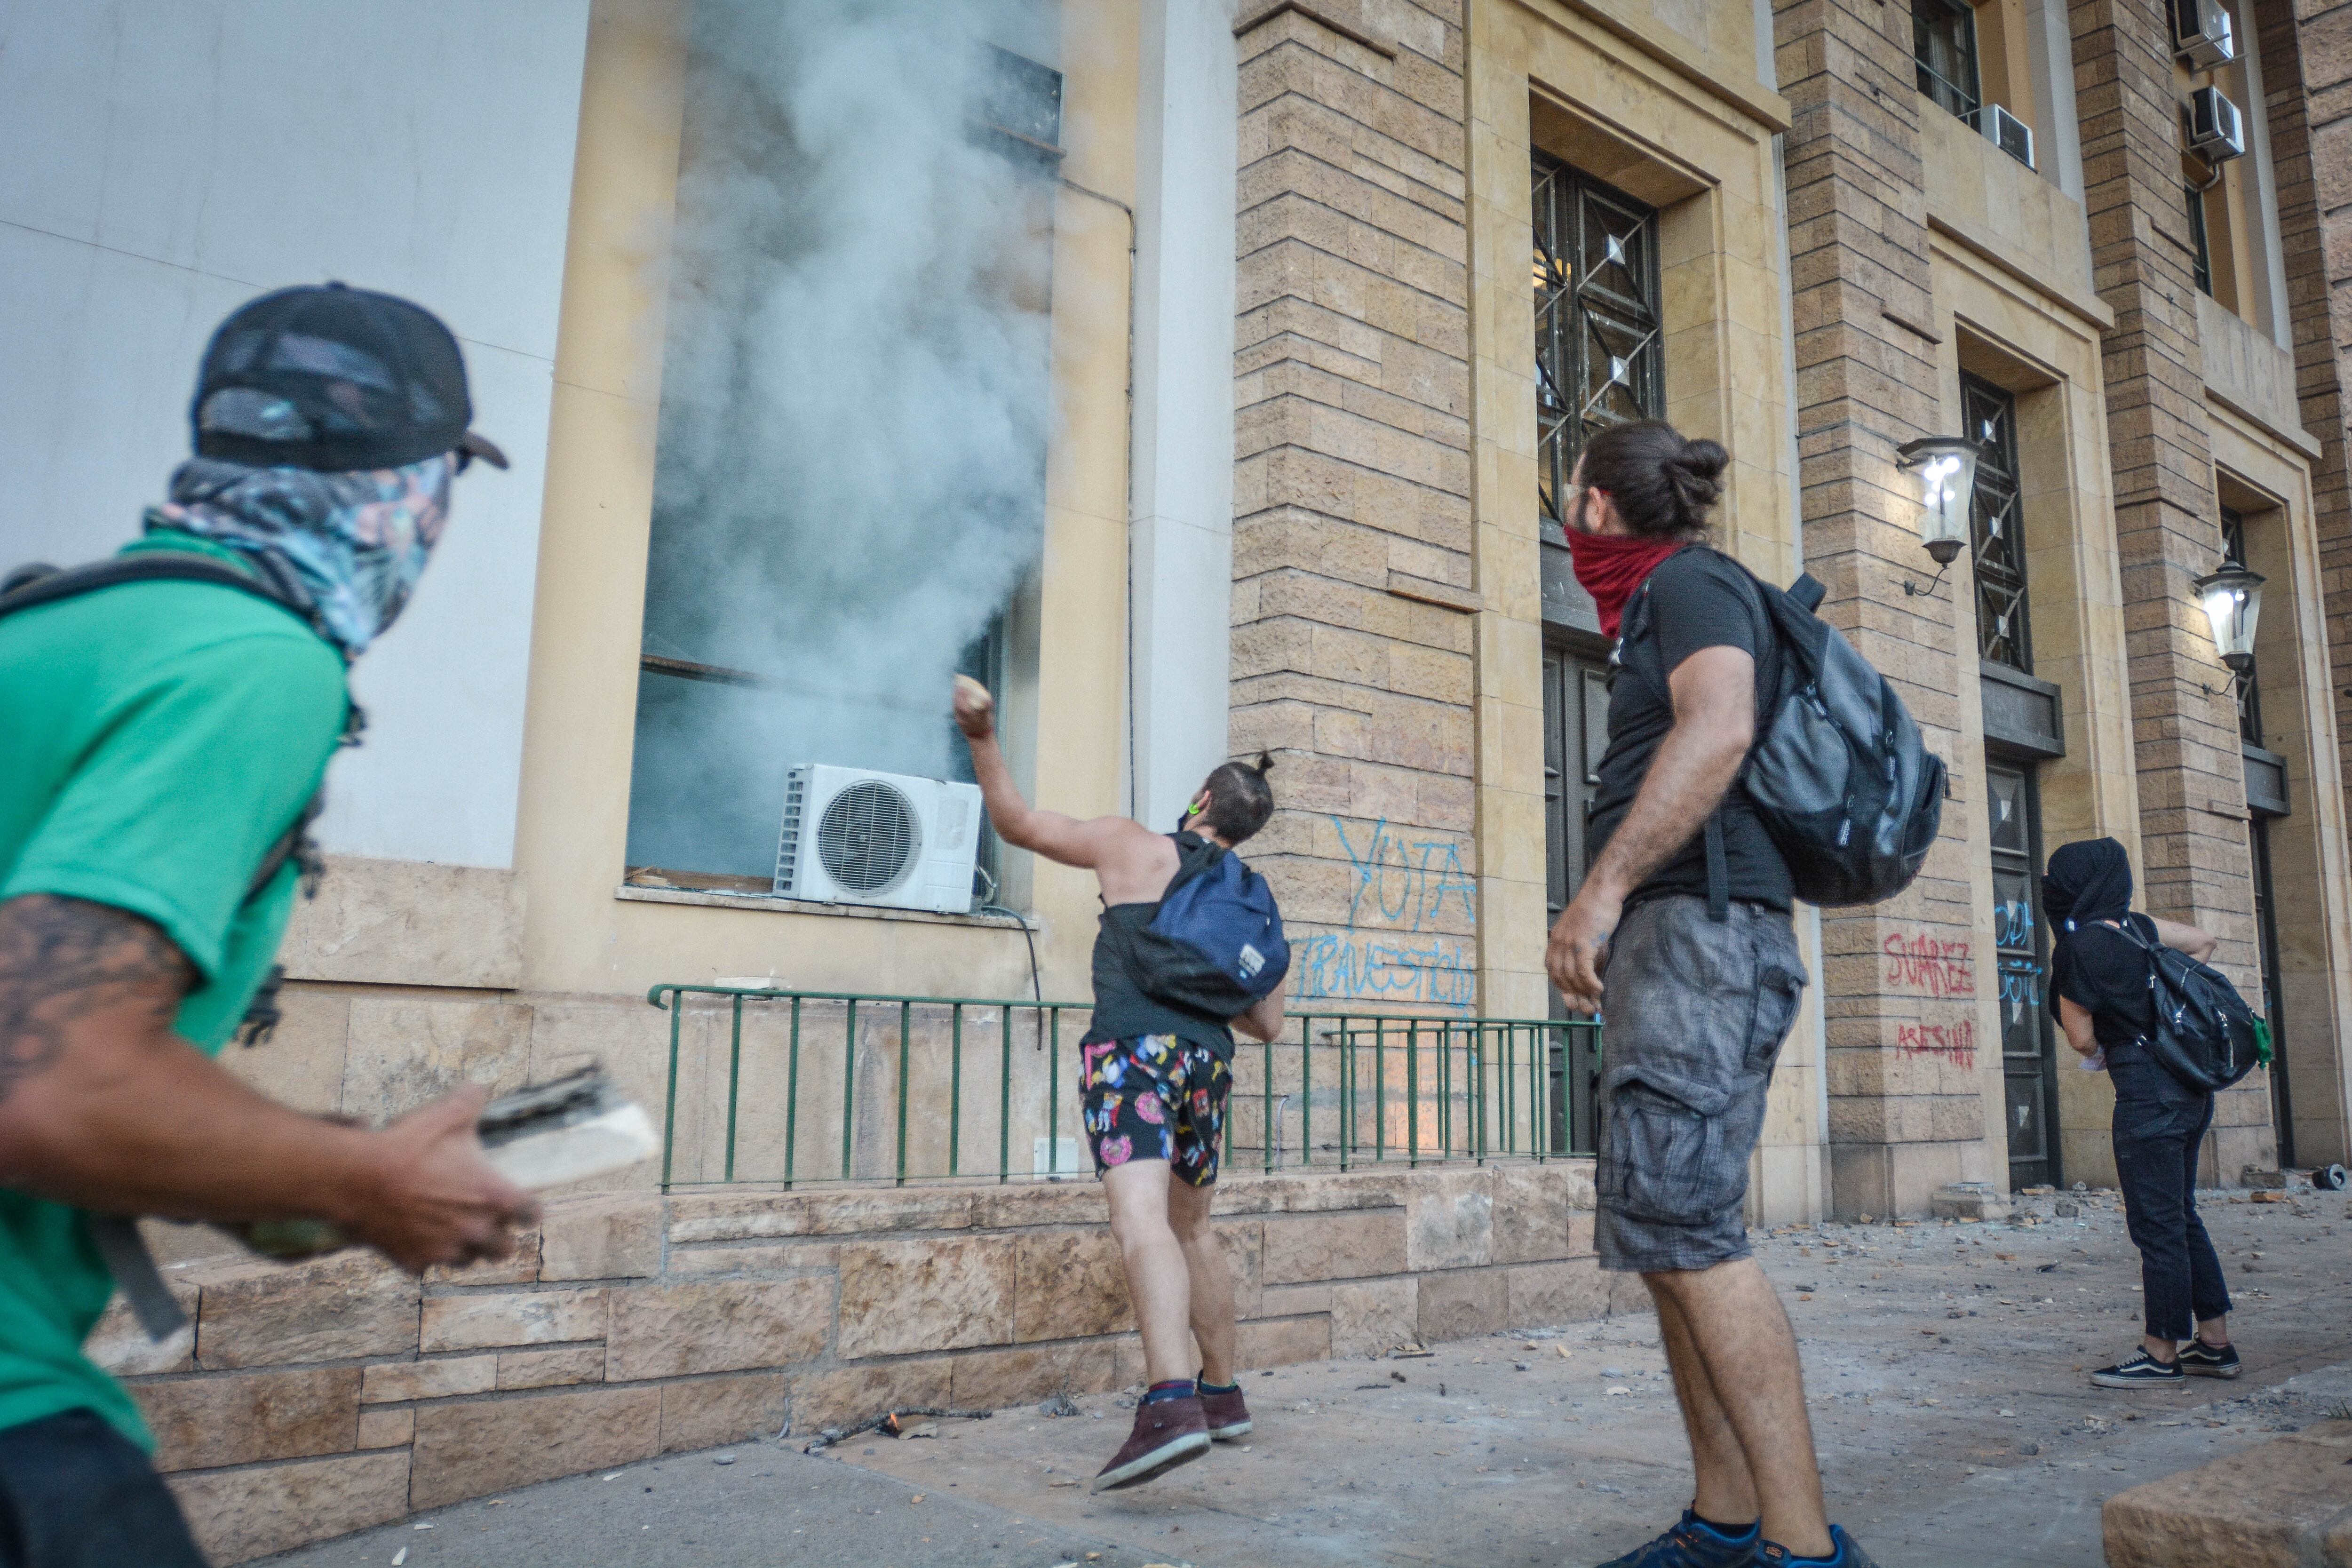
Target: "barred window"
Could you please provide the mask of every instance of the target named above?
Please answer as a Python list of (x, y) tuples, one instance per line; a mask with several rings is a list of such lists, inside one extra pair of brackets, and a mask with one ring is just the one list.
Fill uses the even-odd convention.
[(1538, 482), (1544, 531), (1558, 542), (1564, 531), (1559, 505), (1589, 435), (1610, 425), (1662, 416), (1664, 404), (1655, 211), (1538, 151), (1532, 157)]
[(2030, 674), (2032, 667), (2024, 551), (2021, 536), (2015, 396), (1993, 384), (1964, 373), (1961, 386), (1965, 431), (1985, 443), (1979, 465), (1971, 510), (1972, 542), (1976, 559), (1978, 635), (1981, 658)]
[(1913, 15), (1916, 87), (1946, 110), (1966, 121), (1980, 108), (1981, 97), (1974, 9), (1963, 0), (1915, 0)]

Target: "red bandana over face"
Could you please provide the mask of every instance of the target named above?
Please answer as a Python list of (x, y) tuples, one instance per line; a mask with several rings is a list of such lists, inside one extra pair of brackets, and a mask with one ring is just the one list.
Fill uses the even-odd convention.
[(1574, 576), (1595, 602), (1602, 634), (1616, 638), (1623, 608), (1634, 591), (1658, 563), (1682, 547), (1680, 541), (1568, 531)]

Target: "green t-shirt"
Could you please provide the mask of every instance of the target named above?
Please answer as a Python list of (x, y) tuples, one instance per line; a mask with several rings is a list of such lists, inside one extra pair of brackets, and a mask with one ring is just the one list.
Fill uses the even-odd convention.
[[(318, 787), (346, 718), (343, 663), (335, 650), (285, 610), (230, 588), (165, 581), (119, 585), (0, 618), (0, 900), (47, 893), (115, 906), (154, 921), (201, 973), (176, 1017), (176, 1031), (210, 1055), (229, 1039), (274, 957), (294, 900), (298, 871), (290, 863), (258, 898), (245, 897), (261, 861)], [(152, 1447), (130, 1396), (79, 1350), (114, 1289), (77, 1209), (0, 1190), (0, 1430), (73, 1408), (92, 1408), (133, 1440)], [(129, 548), (193, 552), (236, 564), (236, 553), (185, 535), (162, 532)]]

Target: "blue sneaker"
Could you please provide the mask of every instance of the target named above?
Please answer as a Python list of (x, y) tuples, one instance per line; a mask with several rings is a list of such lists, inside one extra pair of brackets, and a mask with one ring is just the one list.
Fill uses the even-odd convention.
[(1785, 1547), (1770, 1542), (1761, 1542), (1756, 1562), (1759, 1568), (1779, 1568), (1790, 1563), (1806, 1564), (1826, 1562), (1837, 1568), (1878, 1568), (1877, 1564), (1849, 1537), (1841, 1525), (1832, 1524), (1829, 1528), (1833, 1548), (1832, 1555), (1828, 1560), (1796, 1557)]
[(1748, 1568), (1759, 1562), (1760, 1533), (1753, 1525), (1740, 1540), (1729, 1540), (1700, 1521), (1694, 1511), (1686, 1509), (1677, 1525), (1631, 1552), (1602, 1564), (1599, 1568)]

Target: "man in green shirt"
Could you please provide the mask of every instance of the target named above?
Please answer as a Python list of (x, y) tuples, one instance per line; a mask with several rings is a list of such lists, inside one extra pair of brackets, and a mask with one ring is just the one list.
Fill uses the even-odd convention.
[(225, 1222), (322, 1217), (409, 1269), (506, 1256), (530, 1202), (487, 1164), (473, 1130), (485, 1092), (462, 1090), (375, 1131), (292, 1112), (247, 1088), (214, 1061), (266, 979), (298, 890), (299, 826), (348, 721), (344, 669), (402, 608), (444, 524), (452, 479), (475, 455), (505, 467), (498, 449), (466, 429), (472, 415), (458, 347), (444, 324), (410, 302), (333, 285), (265, 295), (229, 317), (208, 346), (192, 413), (196, 456), (173, 474), (169, 500), (145, 514), (145, 537), (96, 575), (60, 573), (0, 595), (0, 1568), (200, 1568), (202, 1558), (145, 1453), (153, 1446), (131, 1399), (79, 1348), (115, 1289), (94, 1233), (93, 1215), (157, 1215)]

